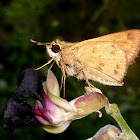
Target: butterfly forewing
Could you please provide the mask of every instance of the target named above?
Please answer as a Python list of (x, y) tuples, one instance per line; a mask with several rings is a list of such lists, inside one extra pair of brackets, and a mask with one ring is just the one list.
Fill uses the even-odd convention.
[(77, 44), (71, 48), (75, 49), (74, 53), (76, 58), (85, 68), (90, 74), (87, 74), (88, 79), (89, 79), (100, 82), (100, 83), (108, 85), (121, 85), (123, 84), (122, 80), (125, 74), (126, 74), (127, 66), (127, 62), (125, 54), (122, 50), (111, 42), (99, 42), (97, 43), (93, 41), (88, 41), (81, 45), (79, 44)]
[(135, 58), (137, 56), (140, 49), (140, 30), (129, 30), (121, 32), (105, 35), (106, 36), (104, 36), (93, 39), (91, 39), (92, 41), (107, 42), (111, 42), (118, 45), (118, 47), (124, 51), (126, 55), (128, 63), (129, 64), (131, 64)]

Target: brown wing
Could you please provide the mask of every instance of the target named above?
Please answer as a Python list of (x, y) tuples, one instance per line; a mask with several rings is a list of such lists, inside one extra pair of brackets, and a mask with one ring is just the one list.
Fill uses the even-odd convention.
[(95, 41), (105, 42), (107, 41), (112, 42), (118, 45), (118, 47), (122, 49), (125, 53), (127, 58), (128, 64), (132, 64), (130, 63), (133, 62), (133, 61), (138, 54), (140, 49), (140, 30), (129, 30), (121, 32), (105, 35), (106, 36), (104, 36), (93, 39), (90, 40)]
[(75, 44), (77, 45), (72, 46), (71, 48), (74, 52), (75, 57), (84, 67), (87, 71), (86, 74), (87, 78), (92, 80), (97, 81), (103, 84), (108, 85), (121, 85), (123, 84), (122, 80), (124, 77), (125, 76), (128, 65), (125, 53), (115, 44), (111, 42), (98, 42), (90, 40), (86, 41), (85, 41)]

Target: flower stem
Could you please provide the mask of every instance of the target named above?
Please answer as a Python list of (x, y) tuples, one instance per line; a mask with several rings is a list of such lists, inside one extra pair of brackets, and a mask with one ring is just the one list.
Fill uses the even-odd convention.
[(114, 118), (120, 127), (122, 131), (122, 138), (125, 140), (140, 140), (138, 138), (133, 132), (127, 124), (123, 118), (117, 105), (115, 104), (109, 104), (105, 106), (105, 108), (106, 112)]

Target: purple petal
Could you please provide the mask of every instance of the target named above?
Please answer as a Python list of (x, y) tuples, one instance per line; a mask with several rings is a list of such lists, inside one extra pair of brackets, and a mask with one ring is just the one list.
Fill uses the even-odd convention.
[(14, 94), (15, 95), (18, 97), (25, 98), (32, 97), (36, 99), (40, 100), (40, 102), (44, 105), (45, 103), (43, 98), (41, 94), (41, 93), (43, 89), (41, 79), (40, 72), (38, 71), (36, 71), (32, 69), (27, 69), (21, 74), (18, 84), (19, 87), (15, 89)]
[(13, 132), (16, 128), (22, 127), (26, 125), (28, 122), (33, 121), (37, 122), (37, 120), (35, 118), (34, 111), (33, 113), (34, 108), (33, 108), (21, 100), (13, 97), (14, 98), (10, 98), (7, 105), (7, 108), (4, 113), (4, 128)]

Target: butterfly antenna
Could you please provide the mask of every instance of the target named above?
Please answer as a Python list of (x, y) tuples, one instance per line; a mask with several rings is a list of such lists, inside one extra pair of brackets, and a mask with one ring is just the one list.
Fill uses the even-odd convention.
[(52, 59), (51, 58), (48, 62), (38, 68), (34, 69), (36, 70), (39, 70), (49, 64), (54, 60)]
[(34, 40), (30, 39), (31, 42), (36, 45), (50, 45), (50, 43), (46, 43), (38, 42)]

